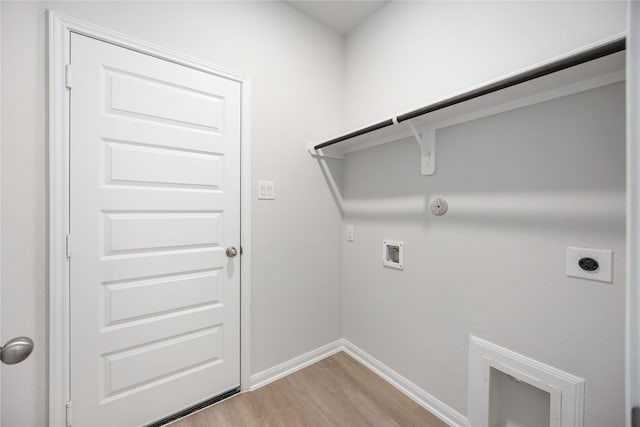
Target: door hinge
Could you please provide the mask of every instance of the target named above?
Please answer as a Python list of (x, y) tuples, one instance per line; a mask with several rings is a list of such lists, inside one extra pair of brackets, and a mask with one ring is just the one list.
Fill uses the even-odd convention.
[(66, 422), (66, 427), (71, 427), (72, 423), (72, 402), (67, 402), (65, 406), (66, 408), (65, 416)]
[(67, 234), (65, 239), (66, 251), (66, 258), (69, 259), (71, 258), (71, 235), (69, 234)]
[(72, 68), (71, 64), (67, 64), (65, 67), (65, 85), (67, 89), (71, 89), (72, 87)]

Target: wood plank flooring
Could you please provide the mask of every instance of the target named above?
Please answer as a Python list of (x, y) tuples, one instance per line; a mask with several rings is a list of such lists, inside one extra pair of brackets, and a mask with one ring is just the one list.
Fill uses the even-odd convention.
[(378, 376), (346, 354), (341, 352), (295, 373), (252, 392), (237, 395), (169, 425), (173, 427), (238, 426), (294, 426), (354, 426), (413, 426), (436, 427), (447, 426), (442, 421), (421, 407)]

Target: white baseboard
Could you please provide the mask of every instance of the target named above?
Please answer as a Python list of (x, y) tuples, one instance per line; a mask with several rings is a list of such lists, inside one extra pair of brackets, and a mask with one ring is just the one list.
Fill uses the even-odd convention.
[(282, 378), (308, 366), (343, 350), (342, 345), (342, 340), (338, 340), (320, 347), (275, 366), (252, 375), (250, 378), (250, 392), (277, 380)]
[(342, 344), (345, 352), (371, 370), (421, 406), (451, 426), (456, 427), (470, 427), (467, 418), (455, 410), (425, 391), (409, 380), (347, 340), (343, 340)]
[(421, 406), (453, 427), (469, 427), (469, 423), (466, 417), (461, 414), (428, 393), (386, 365), (345, 339), (340, 339), (261, 372), (251, 375), (251, 391), (255, 390), (270, 383), (286, 376), (339, 352), (343, 351), (361, 363), (402, 392)]

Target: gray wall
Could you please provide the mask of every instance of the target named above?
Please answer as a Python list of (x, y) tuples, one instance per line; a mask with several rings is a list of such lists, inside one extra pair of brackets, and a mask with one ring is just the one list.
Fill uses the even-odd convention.
[(2, 3), (2, 152), (2, 207), (1, 314), (2, 336), (28, 335), (35, 339), (36, 352), (22, 365), (2, 368), (2, 426), (36, 426), (45, 424), (47, 385), (46, 354), (47, 231), (46, 226), (47, 163), (45, 129), (45, 7), (250, 75), (252, 82), (252, 170), (254, 179), (275, 180), (277, 201), (254, 201), (253, 216), (252, 372), (261, 371), (340, 337), (340, 307), (341, 253), (334, 249), (340, 238), (341, 217), (322, 174), (305, 150), (306, 141), (336, 133), (341, 119), (343, 41), (340, 37), (280, 2), (50, 2)]
[[(624, 422), (624, 152), (624, 85), (620, 83), (438, 131), (438, 171), (433, 177), (420, 176), (417, 143), (407, 140), (348, 155), (344, 167), (345, 224), (355, 225), (356, 242), (344, 242), (343, 281), (343, 324), (345, 337), (463, 415), (467, 413), (468, 335), (472, 334), (587, 379), (586, 427), (621, 426)], [(565, 246), (614, 249), (614, 281), (612, 285), (565, 277)], [(382, 239), (401, 240), (405, 245), (404, 271), (385, 269), (381, 264)], [(441, 196), (449, 201), (449, 212), (440, 218), (430, 214), (429, 199)]]
[[(420, 176), (418, 147), (412, 139), (350, 154), (344, 162), (345, 225), (356, 225), (356, 243), (343, 242), (343, 331), (348, 339), (463, 415), (467, 411), (468, 335), (473, 334), (586, 379), (586, 427), (619, 426), (624, 425), (624, 225), (625, 159), (624, 84), (617, 84), (438, 131), (438, 163), (436, 176)], [(391, 2), (346, 37), (345, 116), (348, 127), (359, 126), (427, 103), (558, 55), (625, 31), (625, 2), (465, 2)], [(614, 250), (614, 285), (568, 278), (565, 274), (565, 246), (582, 246)], [(380, 261), (382, 239), (402, 240), (405, 244), (405, 271), (383, 269)], [(430, 199), (441, 196), (449, 200), (449, 213), (443, 217), (433, 217), (428, 207)]]

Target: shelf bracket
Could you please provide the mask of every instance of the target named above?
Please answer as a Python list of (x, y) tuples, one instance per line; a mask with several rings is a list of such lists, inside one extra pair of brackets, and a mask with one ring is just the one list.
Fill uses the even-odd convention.
[(313, 143), (309, 143), (307, 147), (309, 154), (314, 158), (318, 158), (322, 159), (324, 158), (337, 159), (344, 160), (344, 154), (340, 153), (334, 153), (330, 151), (323, 150), (325, 149), (316, 150)]
[(435, 162), (436, 158), (435, 141), (435, 129), (425, 129), (419, 132), (410, 118), (407, 123), (413, 135), (416, 140), (421, 151), (421, 174), (427, 176), (435, 174)]

